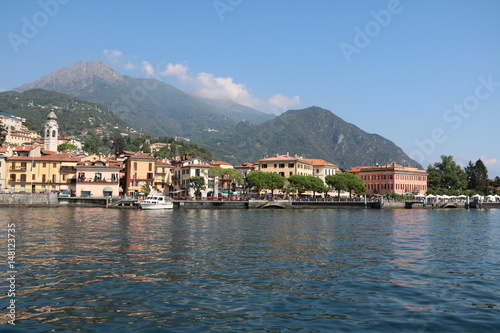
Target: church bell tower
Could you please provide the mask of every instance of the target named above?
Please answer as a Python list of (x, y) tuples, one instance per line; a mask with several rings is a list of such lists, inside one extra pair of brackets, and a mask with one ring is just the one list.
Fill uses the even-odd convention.
[(54, 111), (52, 109), (47, 117), (44, 130), (45, 135), (44, 138), (44, 148), (45, 150), (57, 152), (58, 140), (58, 128), (57, 117)]

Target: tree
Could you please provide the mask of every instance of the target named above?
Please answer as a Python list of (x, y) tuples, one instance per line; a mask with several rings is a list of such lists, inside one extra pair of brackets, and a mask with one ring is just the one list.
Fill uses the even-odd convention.
[(314, 193), (318, 192), (323, 193), (326, 189), (326, 188), (322, 180), (313, 176), (293, 175), (288, 178), (288, 182), (296, 189), (301, 193), (305, 191), (313, 191)]
[(194, 176), (189, 178), (189, 187), (193, 188), (195, 193), (195, 197), (197, 197), (201, 196), (201, 190), (204, 190), (205, 188), (205, 178), (202, 176)]
[(285, 187), (286, 180), (284, 177), (276, 173), (268, 173), (268, 184), (267, 189), (271, 190), (271, 196), (273, 199), (274, 195), (274, 190), (279, 189), (283, 189), (284, 185)]
[(288, 177), (288, 181), (292, 187), (292, 188), (296, 189), (299, 194), (305, 192), (308, 186), (307, 187), (307, 183), (306, 176), (299, 175), (295, 174)]
[(2, 146), (5, 141), (6, 137), (6, 130), (4, 126), (0, 123), (0, 146)]
[(150, 146), (146, 141), (142, 146), (141, 150), (145, 153), (149, 153), (147, 154), (151, 153), (151, 148)]
[(457, 195), (467, 187), (467, 175), (455, 161), (454, 161), (452, 156), (441, 155), (441, 162), (436, 162), (433, 166), (429, 165), (427, 171), (429, 179), (428, 193), (433, 194)]
[(489, 191), (489, 182), (487, 169), (481, 159), (478, 159), (474, 165), (470, 160), (468, 166), (464, 170), (467, 176), (468, 185), (468, 189), (478, 192), (484, 195), (487, 195)]
[(168, 146), (164, 146), (159, 150), (153, 153), (155, 157), (161, 158), (165, 158), (170, 159), (173, 157), (173, 153), (172, 152)]
[(117, 136), (113, 141), (113, 149), (116, 154), (123, 152), (126, 146), (126, 143), (122, 136)]
[(255, 188), (257, 192), (259, 192), (264, 189), (265, 189), (267, 185), (268, 173), (261, 171), (254, 171), (248, 173), (246, 178), (249, 188)]
[(57, 148), (58, 151), (63, 152), (69, 150), (75, 150), (78, 148), (75, 145), (67, 143), (62, 143), (64, 144), (60, 144)]
[(88, 153), (91, 154), (99, 154), (98, 146), (97, 145), (93, 139), (88, 138), (84, 141), (84, 145), (83, 150)]
[(350, 173), (345, 172), (341, 174), (345, 181), (346, 186), (349, 193), (350, 199), (353, 191), (356, 193), (366, 192), (366, 188), (362, 180), (357, 175)]
[(325, 182), (334, 189), (338, 191), (338, 196), (340, 202), (340, 192), (343, 191), (347, 190), (347, 186), (345, 178), (342, 173), (338, 174), (325, 176)]
[(246, 178), (250, 188), (255, 187), (259, 193), (263, 189), (271, 190), (272, 196), (275, 189), (282, 189), (284, 186), (286, 181), (284, 177), (276, 173), (272, 173), (260, 171), (253, 171), (248, 174)]

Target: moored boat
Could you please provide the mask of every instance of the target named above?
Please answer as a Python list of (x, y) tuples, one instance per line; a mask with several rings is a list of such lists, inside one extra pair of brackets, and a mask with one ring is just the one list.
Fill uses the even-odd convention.
[(151, 210), (172, 209), (173, 207), (173, 201), (172, 199), (161, 194), (149, 194), (143, 201), (139, 202), (139, 207), (144, 210)]

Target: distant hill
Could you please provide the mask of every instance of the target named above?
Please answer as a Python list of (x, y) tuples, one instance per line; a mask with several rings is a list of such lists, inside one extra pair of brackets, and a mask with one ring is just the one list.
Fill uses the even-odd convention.
[(56, 92), (39, 89), (35, 89), (20, 93), (13, 91), (0, 93), (0, 111), (12, 114), (27, 119), (29, 129), (37, 131), (42, 130), (48, 114), (53, 107), (57, 116), (61, 132), (66, 135), (78, 135), (84, 130), (94, 130), (99, 129), (109, 132), (123, 132), (130, 125), (119, 118), (110, 111), (106, 107), (63, 94)]
[(204, 102), (216, 108), (222, 114), (229, 118), (234, 120), (238, 122), (243, 121), (247, 121), (254, 124), (260, 124), (276, 117), (276, 115), (264, 113), (256, 109), (239, 104), (231, 100), (227, 99), (203, 99), (199, 98)]
[[(141, 79), (121, 75), (110, 66), (98, 61), (87, 62), (80, 61), (70, 66), (60, 68), (36, 81), (22, 85), (14, 90), (20, 92), (35, 88), (56, 91), (103, 105), (114, 111), (117, 116), (131, 124), (137, 130), (146, 130), (154, 134), (197, 138), (202, 137), (207, 130), (223, 131), (233, 128), (241, 118), (252, 118), (241, 115), (248, 111), (242, 105), (237, 120), (231, 119), (231, 114), (236, 112), (237, 106), (222, 107), (216, 103), (210, 103), (181, 91), (173, 86), (154, 79)], [(252, 110), (248, 113), (253, 116), (260, 111)]]
[(265, 123), (258, 125), (242, 122), (234, 129), (223, 133), (215, 134), (205, 142), (207, 146), (214, 154), (219, 159), (234, 163), (243, 162), (254, 162), (266, 155), (283, 154), (287, 152), (310, 158), (318, 158), (326, 160), (344, 168), (349, 168), (355, 166), (395, 163), (420, 167), (420, 165), (405, 154), (403, 150), (390, 141), (377, 134), (369, 134), (352, 124), (346, 122), (328, 110), (317, 107), (311, 107), (306, 109), (296, 110), (291, 110)]

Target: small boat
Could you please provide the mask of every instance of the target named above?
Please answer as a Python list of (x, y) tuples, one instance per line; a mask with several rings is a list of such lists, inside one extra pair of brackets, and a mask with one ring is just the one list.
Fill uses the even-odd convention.
[(144, 210), (151, 210), (172, 209), (173, 207), (173, 201), (171, 198), (167, 197), (162, 194), (149, 194), (143, 201), (139, 202), (139, 207)]

